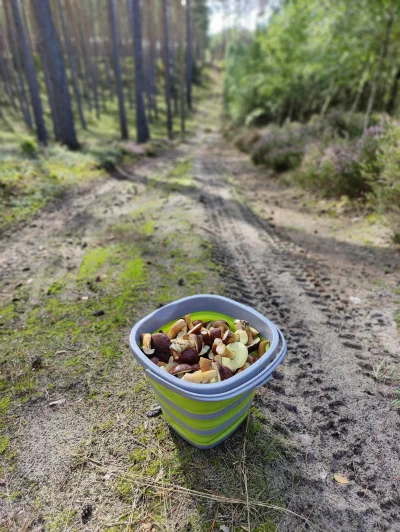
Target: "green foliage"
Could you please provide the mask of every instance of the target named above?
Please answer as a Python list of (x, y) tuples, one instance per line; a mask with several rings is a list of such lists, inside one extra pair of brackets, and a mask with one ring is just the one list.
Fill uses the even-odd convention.
[[(388, 1), (362, 0), (356, 3), (343, 0), (328, 0), (324, 2), (317, 0), (288, 0), (278, 8), (264, 27), (260, 27), (253, 35), (233, 37), (227, 52), (224, 97), (227, 113), (232, 120), (239, 123), (258, 124), (274, 121), (281, 124), (286, 120), (308, 120), (314, 113), (325, 114), (326, 110), (333, 107), (365, 111), (372, 88), (373, 80), (377, 79), (378, 87), (372, 110), (392, 109), (391, 97), (396, 94), (396, 69), (392, 66), (399, 63), (400, 4)], [(350, 136), (355, 137), (363, 127), (363, 118), (360, 122)], [(383, 38), (387, 38), (387, 49), (382, 49)]]
[(30, 139), (24, 139), (20, 144), (20, 148), (23, 154), (30, 156), (35, 156), (37, 152), (37, 146), (34, 140)]

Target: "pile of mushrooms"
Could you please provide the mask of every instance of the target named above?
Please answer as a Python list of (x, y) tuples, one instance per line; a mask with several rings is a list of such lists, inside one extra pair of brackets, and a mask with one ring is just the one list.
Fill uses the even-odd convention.
[(270, 342), (260, 338), (257, 330), (249, 325), (248, 321), (238, 319), (234, 321), (235, 331), (231, 330), (229, 324), (223, 319), (206, 322), (199, 319), (192, 321), (189, 313), (183, 318), (177, 320), (165, 334), (162, 330), (154, 334), (146, 333), (141, 335), (142, 350), (150, 359), (154, 363), (168, 373), (189, 382), (204, 384), (223, 381), (245, 370), (264, 354), (269, 347)]

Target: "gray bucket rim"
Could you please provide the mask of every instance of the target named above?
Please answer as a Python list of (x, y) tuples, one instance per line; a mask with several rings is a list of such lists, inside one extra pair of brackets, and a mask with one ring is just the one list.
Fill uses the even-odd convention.
[[(152, 374), (157, 376), (165, 382), (184, 391), (191, 392), (197, 395), (215, 395), (235, 389), (248, 382), (265, 370), (271, 358), (276, 352), (280, 339), (280, 335), (274, 323), (257, 311), (248, 306), (226, 297), (212, 294), (199, 294), (179, 299), (154, 311), (143, 318), (132, 328), (129, 337), (130, 348), (132, 353), (141, 365)], [(272, 336), (270, 347), (264, 355), (245, 371), (225, 381), (208, 385), (186, 382), (167, 373), (152, 362), (141, 350), (138, 343), (141, 334), (159, 329), (167, 323), (196, 310), (190, 307), (195, 303), (199, 305), (205, 304), (203, 311), (213, 311), (212, 302), (219, 304), (222, 307), (227, 306), (229, 310), (219, 312), (232, 316), (232, 307), (245, 314), (245, 319), (250, 315), (263, 324), (270, 332), (267, 336)], [(263, 337), (267, 335), (261, 331)], [(150, 323), (149, 327), (145, 326)]]

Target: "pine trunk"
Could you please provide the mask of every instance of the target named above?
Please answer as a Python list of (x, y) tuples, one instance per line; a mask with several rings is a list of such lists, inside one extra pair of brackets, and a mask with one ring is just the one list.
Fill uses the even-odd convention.
[(165, 74), (165, 99), (167, 111), (167, 128), (168, 136), (171, 140), (173, 136), (172, 114), (171, 105), (171, 93), (170, 70), (170, 57), (168, 27), (168, 0), (162, 0), (162, 9), (163, 31), (164, 64)]
[(186, 45), (187, 55), (186, 84), (187, 106), (190, 111), (192, 110), (192, 92), (193, 70), (193, 60), (192, 37), (191, 0), (187, 0), (186, 9), (186, 27), (187, 47)]
[(136, 119), (137, 142), (142, 143), (147, 142), (150, 138), (144, 104), (143, 95), (143, 72), (142, 49), (141, 24), (141, 17), (139, 0), (129, 0), (131, 4), (130, 15), (133, 34), (134, 48), (135, 80)]
[(35, 120), (36, 130), (39, 142), (46, 144), (48, 139), (47, 131), (44, 121), (42, 103), (40, 98), (39, 87), (32, 57), (18, 4), (18, 0), (11, 0), (11, 3), (16, 30), (16, 32), (21, 49), (30, 94)]
[(56, 109), (58, 124), (58, 136), (57, 140), (65, 144), (71, 149), (77, 149), (79, 146), (76, 136), (70, 96), (62, 51), (55, 29), (49, 2), (49, 0), (32, 0), (33, 12), (38, 26), (43, 47), (43, 52), (48, 69), (49, 77), (53, 92), (54, 102)]
[(121, 135), (122, 139), (128, 139), (128, 131), (127, 122), (124, 99), (121, 70), (120, 59), (119, 39), (117, 25), (115, 4), (115, 0), (109, 0), (109, 6), (110, 26), (112, 41), (114, 60), (114, 67), (117, 89), (119, 108), (119, 112)]

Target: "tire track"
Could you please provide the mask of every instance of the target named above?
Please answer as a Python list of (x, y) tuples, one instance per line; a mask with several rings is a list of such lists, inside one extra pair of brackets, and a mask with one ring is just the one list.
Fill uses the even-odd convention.
[[(390, 401), (377, 394), (376, 385), (360, 368), (369, 355), (383, 351), (375, 346), (377, 323), (368, 326), (369, 310), (355, 308), (336, 287), (328, 265), (316, 262), (301, 247), (277, 234), (273, 226), (261, 220), (241, 202), (225, 178), (223, 154), (212, 157), (206, 147), (195, 155), (195, 170), (204, 183), (200, 199), (208, 214), (207, 229), (218, 235), (214, 248), (214, 261), (224, 269), (223, 280), (227, 296), (252, 306), (275, 321), (285, 333), (288, 341), (288, 355), (286, 363), (276, 374), (277, 379), (259, 392), (257, 400), (259, 407), (273, 413), (279, 429), (285, 434), (289, 433), (299, 446), (299, 453), (294, 463), (289, 465), (283, 498), (294, 510), (306, 515), (312, 512), (314, 521), (324, 530), (368, 531), (377, 530), (397, 530), (400, 515), (398, 502), (399, 454), (393, 427), (399, 425), (397, 414), (390, 409)], [(333, 482), (333, 472), (344, 472), (353, 483), (344, 489)], [(285, 518), (278, 530), (295, 530), (296, 524)], [(291, 481), (293, 474), (301, 477), (297, 488)], [(386, 354), (395, 358), (387, 349)]]

